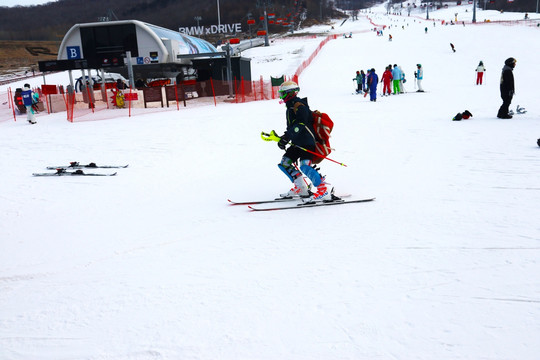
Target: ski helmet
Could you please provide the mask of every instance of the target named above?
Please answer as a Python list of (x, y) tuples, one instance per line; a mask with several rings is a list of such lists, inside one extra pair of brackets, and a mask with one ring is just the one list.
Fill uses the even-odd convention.
[(280, 97), (284, 102), (286, 102), (295, 97), (298, 93), (300, 89), (297, 83), (293, 81), (286, 81), (280, 85), (279, 91)]

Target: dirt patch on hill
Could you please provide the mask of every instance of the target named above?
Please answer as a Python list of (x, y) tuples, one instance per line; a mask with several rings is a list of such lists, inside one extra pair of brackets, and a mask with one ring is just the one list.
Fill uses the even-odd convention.
[(55, 60), (57, 57), (58, 50), (60, 45), (60, 41), (10, 41), (0, 40), (0, 74), (10, 73), (16, 71), (21, 71), (21, 69), (31, 71), (34, 69), (37, 73), (38, 69), (38, 61)]

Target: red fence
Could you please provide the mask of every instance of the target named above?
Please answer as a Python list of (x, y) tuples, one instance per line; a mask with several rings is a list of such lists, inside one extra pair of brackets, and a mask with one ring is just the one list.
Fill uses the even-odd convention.
[(299, 77), (304, 70), (309, 66), (314, 59), (319, 53), (323, 46), (327, 44), (329, 41), (337, 38), (337, 35), (329, 35), (320, 43), (316, 49), (307, 60), (303, 61), (301, 65), (298, 68), (293, 76), (293, 81), (298, 82)]
[[(205, 106), (213, 104), (217, 106), (217, 102), (230, 102), (241, 103), (253, 101), (279, 99), (278, 86), (272, 86), (272, 79), (264, 80), (262, 76), (258, 80), (247, 81), (243, 79), (235, 79), (231, 82), (210, 80), (197, 82), (193, 81), (167, 86), (136, 89), (130, 89), (119, 91), (115, 88), (96, 90), (87, 89), (82, 92), (70, 94), (64, 91), (63, 87), (54, 85), (43, 85), (41, 89), (34, 89), (40, 93), (40, 98), (43, 103), (41, 112), (51, 113), (66, 112), (66, 119), (72, 122), (77, 121), (100, 120), (126, 116), (126, 117), (154, 112), (170, 111), (174, 110), (179, 111), (181, 107), (192, 106)], [(24, 107), (19, 109), (14, 102), (14, 92), (9, 88), (6, 93), (0, 93), (0, 122), (10, 120), (16, 120), (21, 116), (26, 116)], [(336, 39), (338, 35), (329, 35), (317, 47), (313, 53), (298, 67), (291, 79), (297, 82), (300, 75), (312, 62), (319, 53), (323, 46), (331, 40)]]

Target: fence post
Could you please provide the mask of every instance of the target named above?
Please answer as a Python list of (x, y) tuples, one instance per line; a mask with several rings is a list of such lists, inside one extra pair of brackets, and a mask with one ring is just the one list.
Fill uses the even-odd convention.
[(213, 82), (212, 77), (210, 77), (211, 86), (214, 100), (215, 106), (217, 106), (216, 98)]
[(90, 92), (90, 87), (93, 85), (89, 84), (91, 85), (87, 86), (87, 91), (89, 103), (89, 107), (92, 109), (92, 113), (94, 113), (94, 104), (92, 98), (93, 100), (93, 87), (92, 90), (92, 96)]
[[(13, 94), (11, 88), (11, 86), (8, 90), (8, 94), (9, 98), (8, 101), (11, 105), (11, 101), (13, 101)], [(14, 102), (12, 108), (14, 120), (16, 123), (16, 114), (15, 109), (15, 105)]]
[(256, 86), (256, 82), (254, 81), (252, 81), (252, 91), (254, 95), (254, 101), (257, 101), (257, 95)]
[(235, 103), (238, 103), (238, 90), (236, 76), (234, 79), (234, 86), (235, 92), (234, 90), (235, 96)]
[(241, 76), (241, 86), (242, 98), (242, 102), (244, 103), (246, 102), (245, 97), (245, 83), (244, 78), (245, 77)]
[(179, 111), (180, 111), (180, 104), (178, 100), (178, 87), (176, 85), (176, 79), (174, 82), (174, 96), (176, 99), (176, 110)]
[(261, 96), (261, 100), (265, 100), (264, 91), (264, 84), (263, 77), (261, 74), (260, 79), (260, 84)]

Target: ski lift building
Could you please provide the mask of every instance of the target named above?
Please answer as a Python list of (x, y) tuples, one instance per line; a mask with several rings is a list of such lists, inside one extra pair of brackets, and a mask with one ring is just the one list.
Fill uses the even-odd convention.
[[(112, 67), (118, 64), (122, 65), (127, 51), (131, 52), (131, 62), (136, 72), (145, 77), (154, 77), (151, 73), (169, 74), (165, 76), (175, 76), (183, 67), (191, 65), (191, 58), (177, 55), (197, 55), (206, 54), (210, 57), (218, 54), (218, 50), (208, 41), (171, 30), (136, 20), (123, 20), (116, 21), (76, 24), (65, 35), (59, 48), (58, 55), (58, 60), (87, 60), (90, 67), (96, 69)], [(111, 68), (107, 70), (122, 73), (128, 70), (119, 68), (115, 71)]]

